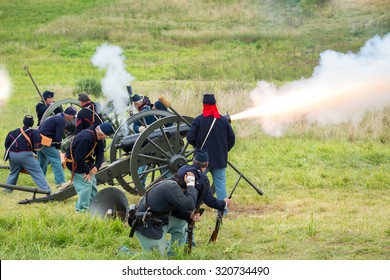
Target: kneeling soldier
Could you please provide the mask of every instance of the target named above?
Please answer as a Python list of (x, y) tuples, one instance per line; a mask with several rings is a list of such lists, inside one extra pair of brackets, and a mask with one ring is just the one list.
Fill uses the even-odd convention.
[[(190, 172), (195, 175), (195, 188), (198, 192), (196, 203), (197, 207), (204, 203), (211, 208), (221, 211), (227, 209), (231, 202), (231, 199), (227, 198), (223, 200), (216, 199), (212, 194), (209, 180), (206, 174), (204, 173), (208, 166), (209, 160), (207, 151), (205, 149), (196, 151), (193, 160), (192, 165), (186, 165), (181, 167), (177, 172), (178, 176), (182, 178)], [(173, 210), (171, 219), (176, 221), (174, 225), (169, 228), (168, 232), (172, 233), (170, 242), (173, 243), (177, 242), (179, 246), (181, 246), (188, 242), (188, 234), (192, 234), (191, 243), (194, 244), (193, 232), (187, 229), (190, 227), (192, 221), (198, 221), (200, 215), (194, 219), (192, 212), (186, 211), (183, 209), (178, 209), (174, 211)]]
[(172, 211), (179, 208), (184, 209), (187, 211), (194, 211), (197, 194), (196, 188), (188, 184), (187, 176), (182, 180), (175, 174), (173, 177), (160, 181), (148, 189), (146, 193), (141, 199), (135, 211), (135, 214), (129, 216), (129, 223), (132, 228), (130, 234), (130, 238), (135, 234), (139, 240), (144, 251), (158, 250), (162, 256), (165, 254), (166, 244), (166, 236), (168, 228), (168, 224), (171, 223), (170, 216)]

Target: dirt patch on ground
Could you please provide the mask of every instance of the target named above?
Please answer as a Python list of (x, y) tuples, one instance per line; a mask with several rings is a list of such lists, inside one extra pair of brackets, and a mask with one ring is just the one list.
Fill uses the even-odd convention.
[(266, 210), (264, 206), (248, 205), (243, 205), (235, 204), (229, 207), (229, 214), (231, 213), (236, 216), (246, 215), (246, 216), (250, 215), (251, 216), (262, 216), (265, 212)]

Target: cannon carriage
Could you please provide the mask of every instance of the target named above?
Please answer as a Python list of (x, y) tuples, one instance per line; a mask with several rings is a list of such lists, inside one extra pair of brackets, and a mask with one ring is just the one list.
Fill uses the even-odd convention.
[[(192, 160), (192, 155), (194, 151), (188, 143), (185, 137), (189, 127), (188, 123), (192, 121), (193, 118), (178, 116), (166, 111), (152, 110), (145, 112), (141, 112), (132, 116), (120, 125), (109, 144), (109, 156), (110, 160), (108, 165), (98, 171), (96, 175), (97, 183), (99, 185), (105, 184), (122, 186), (124, 190), (132, 194), (139, 195), (143, 195), (147, 187), (162, 179), (170, 176), (182, 166), (186, 164)], [(20, 201), (20, 204), (65, 200), (77, 194), (72, 183), (68, 188), (58, 191), (46, 196), (33, 198)], [(132, 124), (136, 121), (144, 122), (145, 118), (152, 115), (157, 119), (141, 133), (135, 133), (132, 129)]]
[[(119, 185), (127, 192), (134, 195), (143, 195), (148, 187), (163, 179), (172, 175), (182, 166), (191, 162), (195, 149), (186, 141), (186, 135), (193, 118), (180, 115), (172, 107), (168, 106), (171, 111), (152, 110), (142, 112), (132, 115), (118, 126), (113, 137), (107, 141), (106, 151), (109, 155), (108, 165), (101, 169), (95, 174), (98, 185)], [(22, 188), (15, 186), (13, 189), (34, 192), (33, 198), (19, 201), (19, 204), (39, 203), (53, 201), (62, 201), (76, 195), (75, 187), (71, 183), (69, 187), (41, 197), (36, 197), (37, 193), (44, 194), (40, 192), (36, 192), (36, 188)], [(57, 102), (55, 106), (49, 107), (42, 119), (43, 120), (52, 115), (55, 109), (66, 104), (80, 106), (76, 99), (65, 99)], [(248, 182), (260, 196), (264, 193), (256, 186), (235, 167), (228, 161), (229, 166), (239, 175), (236, 186), (242, 178)], [(74, 135), (66, 132), (60, 149), (64, 152), (68, 148)], [(133, 126), (135, 122), (139, 122), (147, 128), (141, 133), (134, 133)], [(146, 119), (152, 115), (156, 120), (151, 124), (146, 126)], [(114, 200), (119, 199), (118, 194), (117, 188)], [(0, 184), (3, 187), (12, 188), (12, 186)], [(97, 206), (98, 211), (102, 210)]]
[[(122, 139), (129, 136), (132, 142), (131, 147), (140, 134), (134, 132), (133, 128), (134, 122), (139, 122), (146, 127), (146, 119), (151, 116), (157, 121), (165, 117), (175, 115), (168, 111), (156, 110), (150, 110), (152, 111), (141, 112), (130, 116), (118, 126), (117, 124), (121, 122), (116, 115), (114, 116), (104, 115), (103, 121), (111, 122), (116, 131), (112, 138), (106, 139), (106, 163), (110, 164), (120, 159), (124, 156), (134, 155), (131, 159), (135, 162), (139, 155), (138, 150), (134, 152), (129, 148), (129, 144), (125, 145), (121, 144)], [(144, 188), (141, 184), (141, 180), (145, 181), (149, 173), (154, 173), (151, 175), (155, 176), (156, 170), (152, 171), (150, 167), (157, 164), (154, 161), (158, 158), (153, 158), (155, 159), (146, 163), (145, 169), (140, 175), (140, 179), (130, 175), (130, 167), (125, 168), (121, 168), (122, 176), (116, 176), (110, 184), (118, 184), (124, 188), (128, 192), (132, 194), (142, 194)], [(56, 109), (61, 106), (67, 106), (74, 105), (80, 107), (79, 102), (75, 99), (68, 98), (58, 101), (49, 107), (42, 118), (44, 120), (51, 116)], [(62, 140), (61, 151), (65, 153), (73, 138), (73, 132), (70, 124), (70, 128), (66, 129)], [(162, 128), (168, 125), (175, 126), (178, 124), (173, 122), (171, 123), (159, 123), (158, 127)], [(144, 135), (149, 134), (150, 130), (147, 131)], [(138, 160), (143, 164), (144, 160)], [(133, 166), (137, 166), (134, 162)], [(132, 174), (138, 174), (136, 172)], [(134, 184), (134, 178), (136, 183)]]

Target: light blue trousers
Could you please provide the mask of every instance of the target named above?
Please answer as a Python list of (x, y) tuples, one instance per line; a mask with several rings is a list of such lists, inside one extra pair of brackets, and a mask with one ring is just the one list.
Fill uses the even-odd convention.
[(172, 256), (175, 254), (174, 251), (175, 247), (183, 247), (187, 242), (187, 232), (186, 230), (188, 226), (188, 224), (185, 220), (172, 216), (169, 217), (169, 222), (167, 232), (171, 235), (168, 244), (169, 244), (167, 254), (168, 256)]
[(169, 216), (169, 221), (168, 225), (163, 225), (163, 234), (162, 238), (157, 240), (146, 237), (141, 234), (137, 231), (134, 232), (136, 236), (140, 242), (143, 251), (151, 251), (155, 250), (159, 251), (163, 257), (167, 248), (167, 234), (169, 233), (171, 236), (168, 247), (168, 256), (173, 255), (174, 253), (174, 247), (183, 245), (186, 241), (186, 234), (187, 222), (181, 219), (171, 216)]
[[(41, 168), (36, 158), (34, 153), (30, 151), (31, 152), (26, 151), (26, 152), (9, 152), (10, 169), (10, 173), (7, 179), (7, 184), (16, 185), (20, 172), (23, 168), (28, 172), (39, 189), (50, 191), (51, 190), (48, 184)], [(7, 189), (8, 191), (12, 191), (11, 189)]]
[(58, 185), (64, 183), (65, 181), (64, 170), (62, 166), (60, 157), (59, 152), (55, 147), (43, 147), (38, 153), (38, 158), (39, 164), (45, 176), (46, 176), (48, 164), (50, 162), (51, 164), (55, 179), (55, 183)]
[(210, 172), (212, 176), (214, 187), (215, 185), (216, 195), (217, 199), (222, 200), (223, 200), (227, 197), (226, 184), (226, 168), (207, 168), (205, 172), (205, 173)]
[(97, 181), (95, 177), (95, 175), (92, 175), (91, 181), (89, 182), (83, 179), (84, 174), (75, 173), (74, 175), (73, 184), (78, 195), (78, 199), (76, 203), (76, 207), (75, 207), (77, 212), (86, 211), (88, 211), (91, 203), (93, 199), (97, 194)]
[(136, 230), (135, 234), (139, 241), (143, 250), (143, 251), (148, 252), (153, 251), (155, 250), (159, 252), (161, 256), (165, 256), (166, 242), (166, 237), (168, 226), (169, 225), (163, 225), (162, 227), (163, 231), (163, 235), (161, 239), (155, 240), (157, 239), (151, 239), (143, 235)]

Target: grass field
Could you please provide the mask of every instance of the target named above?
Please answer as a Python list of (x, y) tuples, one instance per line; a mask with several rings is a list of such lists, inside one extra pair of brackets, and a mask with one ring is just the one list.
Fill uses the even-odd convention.
[[(170, 99), (174, 108), (184, 115), (195, 116), (201, 111), (201, 97), (204, 92), (215, 92), (221, 113), (236, 114), (251, 106), (249, 95), (260, 79), (280, 85), (311, 76), (323, 51), (330, 49), (343, 53), (358, 51), (366, 41), (376, 35), (384, 35), (390, 32), (390, 4), (387, 0), (327, 1), (320, 0), (252, 1), (219, 0), (187, 1), (173, 0), (133, 1), (115, 0), (52, 1), (44, 0), (1, 0), (0, 5), (0, 65), (7, 70), (12, 82), (12, 95), (0, 110), (0, 140), (3, 144), (6, 134), (20, 125), (24, 114), (35, 114), (35, 105), (40, 99), (23, 67), (27, 64), (41, 92), (47, 89), (55, 91), (57, 100), (73, 96), (76, 85), (86, 79), (100, 80), (105, 74), (90, 63), (97, 47), (105, 43), (121, 47), (126, 58), (126, 70), (134, 76), (133, 89), (154, 99), (161, 95)], [(388, 107), (380, 112), (370, 112), (359, 125), (343, 124), (325, 127), (299, 122), (290, 127), (282, 137), (266, 135), (259, 124), (247, 119), (231, 123), (237, 135), (237, 143), (229, 155), (230, 162), (266, 193), (261, 197), (243, 180), (233, 195), (233, 205), (221, 228), (216, 244), (207, 245), (214, 226), (214, 213), (208, 208), (196, 229), (196, 244), (190, 256), (179, 251), (175, 259), (361, 260), (389, 260), (390, 256), (390, 147), (390, 112)], [(114, 259), (161, 259), (155, 254), (141, 255), (138, 240), (128, 238), (129, 226), (117, 220), (105, 220), (74, 212), (75, 197), (62, 202), (18, 206), (18, 201), (31, 197), (30, 193), (16, 191), (11, 194), (0, 193), (0, 260), (71, 259), (109, 260)], [(232, 169), (228, 169), (228, 192), (239, 177)], [(32, 178), (21, 174), (17, 185), (33, 186)], [(118, 253), (118, 247), (126, 245), (135, 254), (129, 255)], [(6, 182), (8, 171), (0, 169), (1, 182)], [(126, 193), (130, 203), (136, 203), (140, 198)], [(48, 172), (48, 182), (54, 186), (52, 173)]]

